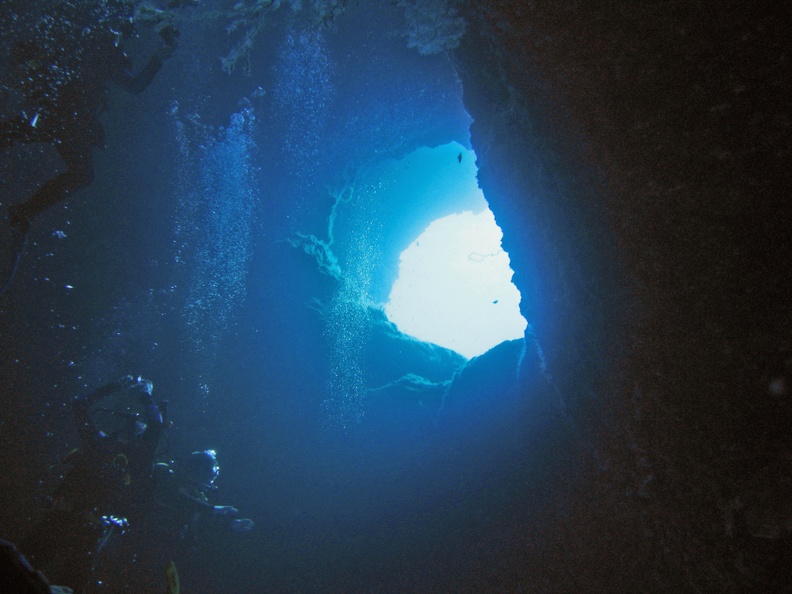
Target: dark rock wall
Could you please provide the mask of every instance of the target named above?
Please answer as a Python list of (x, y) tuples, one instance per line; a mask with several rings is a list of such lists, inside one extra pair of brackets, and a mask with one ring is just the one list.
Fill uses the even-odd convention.
[(523, 300), (522, 309), (542, 345), (560, 404), (582, 441), (589, 471), (559, 496), (572, 511), (548, 528), (564, 545), (541, 572), (524, 572), (523, 578), (552, 589), (733, 589), (776, 586), (784, 580), (783, 559), (788, 559), (790, 506), (782, 470), (792, 451), (786, 429), (789, 425), (790, 257), (788, 199), (790, 188), (790, 80), (789, 7), (762, 9), (740, 3), (586, 3), (555, 1), (470, 3), (463, 9), (471, 27), (454, 57), (463, 83), (465, 105), (474, 119), (470, 139), (479, 159), (479, 181), (502, 229)]

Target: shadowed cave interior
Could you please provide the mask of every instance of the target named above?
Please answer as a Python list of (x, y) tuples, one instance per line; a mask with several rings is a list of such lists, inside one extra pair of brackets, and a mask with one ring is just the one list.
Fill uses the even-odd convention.
[[(241, 539), (221, 534), (177, 555), (185, 592), (338, 591), (737, 591), (778, 588), (788, 580), (791, 515), (789, 500), (789, 247), (783, 198), (790, 190), (787, 9), (684, 4), (583, 6), (576, 2), (502, 2), (345, 3), (328, 27), (315, 27), (309, 7), (274, 9), (243, 56), (209, 9), (233, 10), (221, 2), (175, 13), (181, 33), (178, 50), (146, 93), (134, 98), (113, 91), (106, 115), (107, 149), (95, 154), (95, 184), (37, 219), (16, 284), (0, 301), (2, 396), (0, 521), (4, 538), (19, 539), (58, 479), (52, 464), (75, 444), (67, 403), (71, 396), (125, 373), (143, 374), (170, 403), (169, 456), (213, 446), (221, 453), (220, 493), (257, 521), (255, 530)], [(481, 207), (479, 199), (427, 188), (404, 196), (393, 192), (389, 168), (428, 148), (446, 147), (451, 167), (473, 172), (502, 233), (526, 333), (472, 358), (401, 333), (383, 311), (399, 269), (399, 255), (437, 218)], [(16, 202), (60, 165), (51, 145), (15, 146), (0, 156), (3, 206)], [(174, 543), (151, 536), (134, 564), (126, 563), (132, 544), (108, 549), (101, 576), (123, 567), (116, 591), (162, 590), (162, 566)], [(129, 54), (140, 65), (158, 39), (143, 27)]]

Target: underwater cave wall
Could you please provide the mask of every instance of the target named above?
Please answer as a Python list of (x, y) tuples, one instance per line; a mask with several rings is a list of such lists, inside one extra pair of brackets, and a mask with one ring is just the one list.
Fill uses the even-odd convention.
[[(487, 373), (499, 374), (486, 382), (460, 386), (476, 373), (462, 373), (449, 394), (450, 402), (475, 392), (468, 400), (503, 423), (498, 434), (512, 440), (498, 443), (497, 451), (506, 452), (518, 442), (520, 463), (508, 469), (493, 459), (479, 461), (482, 468), (495, 468), (512, 487), (514, 500), (500, 506), (504, 509), (514, 506), (511, 517), (524, 529), (512, 535), (515, 567), (531, 568), (498, 574), (496, 580), (515, 579), (526, 588), (550, 591), (607, 591), (627, 575), (614, 569), (635, 545), (639, 523), (624, 508), (629, 502), (611, 501), (611, 488), (591, 481), (607, 463), (601, 453), (611, 436), (603, 437), (613, 424), (613, 406), (623, 389), (619, 362), (624, 326), (624, 283), (604, 208), (605, 182), (581, 134), (539, 66), (528, 55), (529, 24), (501, 5), (466, 5), (469, 29), (453, 57), (462, 82), (465, 107), (472, 117), (471, 144), (477, 155), (478, 181), (503, 232), (503, 248), (509, 253), (514, 283), (522, 293), (521, 312), (528, 322), (525, 353), (519, 360), (520, 372), (508, 388), (502, 385), (504, 369), (494, 364)], [(614, 516), (628, 518), (619, 525), (620, 538), (602, 542)], [(486, 393), (497, 392), (489, 402)], [(486, 439), (496, 443), (495, 433)]]
[(541, 72), (527, 56), (526, 24), (507, 11), (499, 14), (497, 9), (468, 6), (466, 15), (471, 25), (454, 57), (463, 85), (465, 106), (474, 120), (471, 129), (471, 142), (478, 157), (478, 180), (504, 234), (503, 247), (509, 253), (514, 274), (513, 281), (522, 294), (521, 311), (530, 324), (526, 332), (530, 365), (539, 357), (562, 397), (560, 404), (566, 413), (572, 413), (565, 402), (570, 397), (576, 400), (574, 415), (585, 418), (601, 397), (620, 329), (613, 321), (621, 293), (617, 281), (619, 267), (600, 206), (604, 183), (588, 157), (581, 137), (545, 83)]
[[(732, 3), (614, 3), (604, 6), (565, 2), (504, 2), (463, 4), (470, 29), (454, 56), (463, 83), (465, 107), (474, 119), (470, 141), (479, 158), (479, 181), (501, 227), (523, 301), (522, 309), (543, 347), (550, 373), (585, 442), (583, 452), (594, 450), (592, 473), (578, 495), (562, 494), (578, 510), (566, 520), (567, 547), (554, 562), (575, 570), (554, 572), (554, 584), (575, 591), (741, 591), (777, 587), (788, 573), (789, 510), (756, 514), (763, 502), (786, 498), (780, 474), (792, 450), (787, 429), (792, 409), (773, 379), (790, 377), (790, 253), (788, 208), (783, 204), (792, 187), (789, 56), (789, 10)], [(746, 525), (764, 525), (762, 540)]]

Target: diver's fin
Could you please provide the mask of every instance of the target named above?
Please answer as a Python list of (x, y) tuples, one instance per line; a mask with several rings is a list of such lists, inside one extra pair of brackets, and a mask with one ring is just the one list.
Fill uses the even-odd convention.
[(27, 231), (12, 225), (11, 227), (9, 243), (3, 251), (5, 252), (0, 257), (5, 258), (0, 264), (5, 267), (0, 270), (0, 284), (0, 297), (9, 288), (13, 280), (24, 252), (27, 240)]
[(178, 572), (174, 562), (170, 561), (168, 565), (166, 566), (165, 571), (167, 582), (167, 587), (166, 594), (180, 594), (180, 582)]

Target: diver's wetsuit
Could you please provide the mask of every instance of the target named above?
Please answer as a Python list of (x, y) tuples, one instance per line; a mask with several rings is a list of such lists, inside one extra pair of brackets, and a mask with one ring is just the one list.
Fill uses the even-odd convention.
[(156, 54), (136, 76), (131, 73), (131, 60), (113, 43), (112, 37), (106, 36), (98, 45), (83, 48), (82, 63), (79, 74), (59, 87), (56, 98), (32, 98), (33, 103), (39, 103), (40, 111), (0, 122), (0, 148), (9, 146), (14, 142), (28, 143), (39, 142), (54, 142), (67, 170), (47, 182), (26, 202), (9, 207), (10, 225), (20, 233), (26, 233), (31, 220), (45, 210), (68, 197), (72, 193), (91, 184), (94, 175), (91, 148), (104, 148), (104, 131), (98, 117), (107, 104), (107, 84), (112, 82), (132, 94), (139, 94), (150, 84), (163, 64)]
[(155, 465), (153, 471), (155, 503), (158, 509), (165, 513), (159, 513), (160, 521), (179, 534), (181, 540), (191, 540), (195, 538), (198, 526), (210, 520), (225, 519), (214, 517), (214, 505), (208, 500), (207, 491), (211, 491), (211, 487), (195, 485), (174, 473), (170, 465), (160, 463)]
[(246, 532), (253, 528), (253, 521), (246, 518), (238, 519), (238, 510), (232, 506), (214, 505), (210, 500), (210, 494), (216, 487), (197, 481), (187, 471), (174, 472), (169, 464), (159, 463), (153, 467), (154, 500), (157, 508), (162, 513), (158, 514), (160, 524), (168, 526), (171, 533), (177, 532), (182, 540), (193, 541), (205, 527), (223, 528), (236, 532)]
[(110, 526), (105, 518), (112, 516), (120, 517), (131, 512), (135, 506), (145, 505), (149, 500), (144, 496), (150, 489), (151, 469), (162, 430), (162, 417), (150, 394), (141, 392), (138, 399), (144, 408), (145, 431), (124, 442), (106, 435), (97, 429), (89, 412), (90, 407), (112, 393), (133, 387), (131, 377), (99, 388), (90, 395), (73, 400), (73, 411), (81, 448), (67, 459), (74, 464), (54, 494), (52, 504), (41, 521), (31, 531), (19, 546), (34, 565), (44, 570), (50, 576), (78, 591), (88, 582), (102, 540)]

